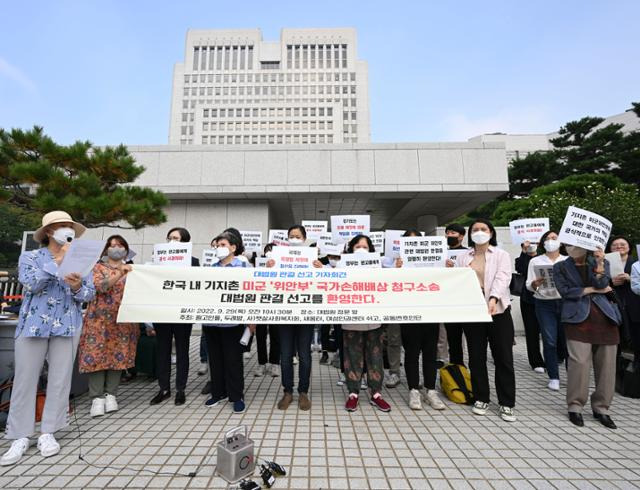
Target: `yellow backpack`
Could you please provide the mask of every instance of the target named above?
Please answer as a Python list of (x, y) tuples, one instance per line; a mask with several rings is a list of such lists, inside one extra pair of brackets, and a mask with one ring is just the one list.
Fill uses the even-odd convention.
[(474, 402), (470, 375), (468, 370), (464, 365), (448, 364), (440, 369), (440, 382), (442, 390), (446, 397), (455, 403), (470, 405)]

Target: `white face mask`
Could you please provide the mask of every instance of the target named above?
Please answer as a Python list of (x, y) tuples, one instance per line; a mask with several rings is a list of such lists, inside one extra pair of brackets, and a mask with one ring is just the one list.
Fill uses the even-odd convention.
[(63, 245), (72, 242), (75, 237), (75, 229), (68, 227), (58, 228), (58, 229), (54, 231), (52, 237), (58, 244)]
[(339, 260), (331, 259), (329, 259), (329, 265), (334, 268), (338, 266)]
[(556, 239), (549, 239), (544, 242), (544, 247), (546, 251), (551, 253), (554, 252), (558, 251), (561, 245), (560, 241)]
[(354, 253), (369, 253), (369, 252), (368, 248), (355, 248), (354, 251)]
[(579, 258), (584, 256), (587, 254), (587, 250), (580, 247), (574, 246), (567, 246), (566, 249), (569, 256), (573, 258)]
[(471, 234), (471, 238), (474, 243), (480, 245), (482, 245), (490, 241), (491, 237), (491, 235), (485, 232), (481, 231), (478, 231)]
[(303, 245), (304, 241), (301, 239), (296, 238), (292, 238), (288, 240), (290, 246), (299, 246)]
[(222, 260), (222, 259), (226, 258), (230, 255), (230, 251), (229, 248), (225, 247), (218, 247), (216, 250), (216, 257), (217, 257)]

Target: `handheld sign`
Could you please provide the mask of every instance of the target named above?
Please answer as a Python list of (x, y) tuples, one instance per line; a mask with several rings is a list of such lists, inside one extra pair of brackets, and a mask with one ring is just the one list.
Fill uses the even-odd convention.
[(327, 234), (328, 222), (326, 221), (317, 221), (303, 220), (301, 223), (304, 228), (305, 228), (307, 237), (310, 239), (318, 239), (322, 235)]
[(537, 279), (544, 279), (540, 287), (541, 289), (546, 290), (555, 289), (555, 284), (553, 278), (553, 265), (538, 265), (534, 267), (534, 274)]
[(272, 250), (272, 257), (275, 261), (275, 267), (281, 269), (304, 269), (313, 267), (313, 263), (318, 257), (318, 251), (317, 247), (311, 247), (299, 246), (293, 247), (289, 246), (287, 247), (275, 246)]
[(368, 235), (371, 240), (376, 252), (382, 255), (384, 251), (384, 237), (385, 233), (382, 231), (375, 232), (370, 232)]
[(162, 266), (183, 267), (191, 267), (192, 243), (190, 242), (168, 242), (154, 245), (152, 260), (153, 264)]
[(240, 231), (245, 249), (248, 252), (255, 252), (259, 254), (262, 252), (262, 232), (258, 231)]
[(459, 255), (465, 251), (464, 247), (463, 249), (449, 249), (447, 252), (447, 258), (453, 262), (455, 263), (457, 259), (458, 255)]
[(330, 234), (322, 234), (317, 240), (317, 247), (321, 256), (328, 255), (339, 255), (343, 252), (344, 248), (344, 243), (339, 243), (335, 242)]
[(277, 229), (269, 230), (269, 243), (273, 243), (276, 246), (289, 246), (287, 230)]
[(255, 263), (255, 267), (258, 268), (265, 268), (266, 266), (266, 264), (269, 259), (270, 258), (264, 257), (256, 257)]
[(605, 258), (609, 261), (610, 267), (610, 274), (612, 278), (613, 278), (620, 274), (624, 274), (624, 268), (625, 264), (623, 262), (621, 257), (620, 252), (613, 252), (605, 254)]
[(428, 236), (424, 237), (404, 237), (400, 238), (400, 255), (403, 261), (404, 267), (443, 267), (446, 265), (447, 253), (446, 237), (436, 236)]
[(202, 253), (202, 257), (201, 264), (202, 267), (211, 267), (219, 261), (219, 259), (216, 254), (216, 249), (204, 249)]
[(549, 230), (549, 218), (534, 218), (532, 219), (523, 219), (512, 221), (509, 224), (512, 243), (518, 246), (526, 241), (528, 241), (535, 243), (539, 243), (541, 236)]
[(72, 273), (78, 273), (82, 277), (87, 276), (96, 264), (105, 246), (105, 241), (97, 240), (74, 240), (65, 254), (57, 272), (58, 277), (63, 278)]
[(353, 237), (360, 234), (368, 235), (370, 230), (370, 215), (343, 215), (341, 216), (331, 216), (331, 230), (332, 236), (335, 242), (348, 242)]
[(357, 267), (358, 268), (381, 268), (381, 256), (377, 253), (366, 253), (358, 252), (360, 253), (344, 254), (342, 255), (339, 262), (338, 267), (343, 268)]
[(401, 244), (400, 239), (405, 231), (403, 230), (385, 230), (385, 251), (384, 255), (389, 258), (395, 259), (400, 257), (400, 246)]
[(612, 223), (607, 219), (595, 213), (572, 206), (569, 206), (560, 231), (558, 238), (561, 243), (581, 247), (585, 249), (593, 251), (599, 248), (604, 251), (612, 229)]

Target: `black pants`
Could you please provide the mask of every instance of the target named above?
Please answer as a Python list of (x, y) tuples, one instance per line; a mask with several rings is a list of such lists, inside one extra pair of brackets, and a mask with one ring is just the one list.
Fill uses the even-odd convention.
[(330, 335), (331, 331), (332, 325), (328, 324), (324, 324), (320, 326), (320, 331), (321, 347), (322, 351), (331, 352), (335, 352), (335, 346), (332, 344)]
[[(265, 365), (267, 362), (278, 365), (280, 362), (280, 345), (278, 329), (278, 325), (267, 325), (261, 324), (256, 326), (256, 340), (259, 365)], [(268, 354), (267, 353), (267, 333), (269, 336), (270, 342)]]
[(455, 364), (464, 365), (463, 344), (462, 346), (463, 327), (461, 323), (451, 323), (445, 325), (447, 336), (449, 355), (449, 363)]
[(419, 378), (419, 358), (421, 352), (424, 383), (424, 387), (428, 390), (435, 389), (436, 375), (437, 365), (436, 367), (437, 348), (439, 333), (439, 324), (401, 324), (402, 343), (405, 351), (404, 365), (409, 389), (418, 389), (420, 385)]
[(208, 357), (212, 380), (211, 396), (215, 399), (227, 397), (232, 402), (243, 400), (244, 382), (244, 374), (243, 355), (244, 347), (240, 342), (245, 329), (245, 325), (239, 325), (232, 327), (217, 327), (207, 326), (202, 328), (205, 334), (208, 351)]
[(545, 367), (545, 363), (540, 351), (540, 341), (541, 335), (538, 320), (535, 311), (535, 304), (524, 302), (521, 298), (520, 305), (525, 332), (525, 335), (528, 359), (530, 365), (532, 369), (539, 367)]
[(344, 374), (344, 355), (343, 334), (342, 325), (334, 325), (334, 332), (336, 347), (339, 354), (340, 364), (340, 371)]
[(513, 359), (513, 353), (514, 327), (509, 307), (504, 313), (493, 316), (493, 323), (478, 323), (464, 324), (464, 331), (467, 341), (469, 356), (469, 365), (473, 392), (475, 400), (490, 403), (490, 394), (487, 364), (487, 344), (489, 344), (494, 362), (495, 368), (495, 382), (498, 399), (500, 405), (513, 408), (515, 404), (516, 386)]
[(629, 332), (631, 339), (634, 355), (634, 362), (638, 365), (640, 365), (640, 322), (631, 321), (629, 324)]
[(192, 325), (188, 324), (154, 324), (154, 328), (156, 332), (157, 344), (157, 369), (158, 383), (161, 390), (170, 391), (171, 356), (172, 344), (172, 339), (175, 338), (176, 354), (176, 379), (175, 383), (176, 391), (185, 391), (189, 369), (189, 347)]

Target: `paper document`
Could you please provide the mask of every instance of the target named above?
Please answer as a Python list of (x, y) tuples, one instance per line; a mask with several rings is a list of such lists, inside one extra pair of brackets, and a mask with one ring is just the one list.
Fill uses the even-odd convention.
[(105, 246), (105, 241), (95, 240), (73, 240), (71, 244), (58, 268), (58, 277), (63, 278), (72, 273), (78, 273), (83, 277), (87, 276), (91, 271), (98, 261)]
[(613, 252), (605, 254), (605, 258), (609, 261), (610, 265), (610, 270), (611, 278), (613, 278), (620, 274), (624, 273), (624, 264), (621, 258), (620, 252)]
[(542, 290), (555, 289), (555, 284), (553, 278), (553, 265), (535, 265), (534, 268), (534, 274), (537, 279), (543, 279), (543, 282), (540, 287)]

